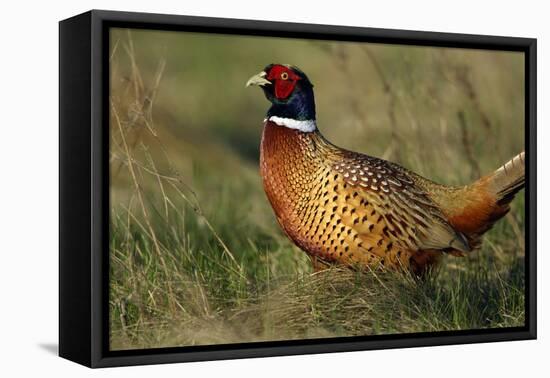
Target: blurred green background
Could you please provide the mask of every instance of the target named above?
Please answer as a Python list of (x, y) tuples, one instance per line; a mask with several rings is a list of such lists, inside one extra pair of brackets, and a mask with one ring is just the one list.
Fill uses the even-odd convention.
[[(443, 184), (465, 184), (495, 169), (524, 149), (524, 60), (523, 53), (459, 49), (140, 30), (111, 29), (111, 115), (111, 346), (115, 349), (367, 334), (447, 330), (519, 325), (524, 321), (523, 294), (523, 192), (513, 203), (513, 211), (488, 234), (482, 250), (464, 259), (448, 258), (438, 274), (422, 283), (395, 276), (381, 286), (367, 277), (349, 279), (350, 272), (325, 273), (344, 288), (326, 288), (321, 299), (314, 295), (327, 279), (312, 276), (306, 255), (293, 247), (279, 229), (264, 194), (258, 172), (259, 145), (263, 119), (269, 105), (259, 88), (245, 88), (246, 80), (271, 63), (289, 63), (302, 69), (315, 86), (318, 126), (322, 133), (338, 146), (395, 161), (416, 172)], [(394, 288), (393, 296), (378, 290), (382, 287)]]

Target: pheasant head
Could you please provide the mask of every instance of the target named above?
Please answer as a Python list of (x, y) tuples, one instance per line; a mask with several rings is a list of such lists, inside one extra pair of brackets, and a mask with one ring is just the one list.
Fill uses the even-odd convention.
[(315, 103), (314, 99), (313, 86), (307, 76), (301, 70), (294, 66), (278, 64), (270, 64), (261, 72), (249, 79), (246, 86), (256, 85), (261, 87), (266, 97), (272, 104), (267, 113), (266, 118), (271, 120), (281, 126), (285, 126), (305, 132), (316, 131), (315, 114)]

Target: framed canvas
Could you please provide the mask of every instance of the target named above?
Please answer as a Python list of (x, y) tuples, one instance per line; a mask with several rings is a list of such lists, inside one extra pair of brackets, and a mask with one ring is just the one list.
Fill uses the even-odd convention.
[(97, 367), (531, 339), (536, 337), (536, 39), (102, 11), (94, 10), (60, 22), (60, 202), (59, 355), (90, 367)]

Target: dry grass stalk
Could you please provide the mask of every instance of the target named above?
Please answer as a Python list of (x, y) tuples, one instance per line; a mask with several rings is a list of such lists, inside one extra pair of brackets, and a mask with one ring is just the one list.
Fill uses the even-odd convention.
[(461, 135), (461, 139), (462, 145), (464, 149), (465, 155), (469, 164), (471, 173), (471, 179), (475, 180), (481, 177), (481, 169), (474, 151), (471, 138), (469, 134), (468, 127), (465, 115), (463, 111), (457, 113)]
[[(137, 196), (147, 227), (149, 231), (149, 235), (152, 240), (159, 259), (163, 267), (166, 279), (169, 277), (168, 269), (155, 232), (151, 224), (150, 218), (143, 198), (142, 190), (139, 184), (132, 160), (131, 155), (117, 111), (113, 104), (111, 102), (111, 111), (116, 121), (120, 133), (121, 139), (127, 159), (128, 167)], [(168, 294), (167, 299), (172, 312), (175, 312), (175, 305), (173, 301), (173, 289), (167, 280), (166, 287)]]
[(390, 82), (386, 76), (384, 71), (376, 56), (370, 48), (367, 45), (363, 46), (363, 50), (373, 65), (383, 86), (383, 89), (388, 101), (388, 117), (390, 121), (391, 141), (381, 158), (388, 160), (396, 160), (397, 162), (401, 162), (402, 158), (399, 147), (403, 142), (399, 136), (398, 127), (396, 119), (395, 109), (397, 101), (397, 97), (393, 90)]

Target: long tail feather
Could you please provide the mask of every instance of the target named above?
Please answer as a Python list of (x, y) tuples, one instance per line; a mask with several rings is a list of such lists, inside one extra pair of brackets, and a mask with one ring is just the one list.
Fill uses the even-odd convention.
[(482, 235), (490, 229), (495, 223), (509, 212), (511, 202), (517, 192), (525, 186), (525, 154), (523, 151), (492, 173), (481, 178), (470, 185), (450, 190), (445, 190), (431, 195), (444, 211), (453, 227), (466, 236), (469, 245), (474, 249), (480, 245)]
[(516, 193), (524, 187), (525, 183), (525, 152), (521, 152), (494, 172), (490, 178), (491, 185), (497, 198), (497, 203), (502, 206), (508, 204), (512, 200)]

